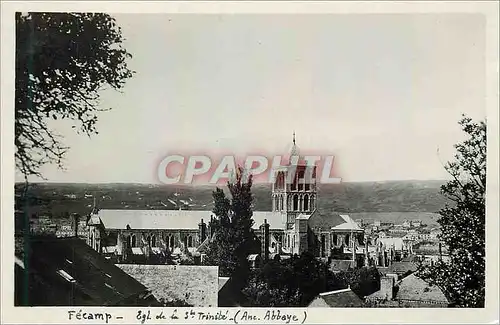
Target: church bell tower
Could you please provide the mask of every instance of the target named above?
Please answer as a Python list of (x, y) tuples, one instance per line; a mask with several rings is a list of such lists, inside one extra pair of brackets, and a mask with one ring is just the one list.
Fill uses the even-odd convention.
[(308, 165), (301, 159), (298, 146), (296, 144), (295, 133), (294, 131), (292, 145), (289, 154), (286, 158), (285, 164), (278, 167), (273, 170), (274, 181), (272, 187), (272, 212), (282, 212), (286, 220), (287, 228), (291, 227), (294, 223), (296, 217), (300, 214), (310, 215), (316, 208), (317, 195), (316, 180), (316, 166)]

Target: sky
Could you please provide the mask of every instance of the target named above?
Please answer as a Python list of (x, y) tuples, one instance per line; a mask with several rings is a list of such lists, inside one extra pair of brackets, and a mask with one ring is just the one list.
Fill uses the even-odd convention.
[(133, 55), (128, 66), (137, 72), (122, 91), (102, 93), (101, 106), (114, 108), (99, 115), (98, 134), (90, 138), (74, 133), (69, 123), (53, 124), (54, 129), (65, 137), (64, 143), (71, 148), (66, 157), (64, 172), (53, 166), (44, 167), (42, 173), (50, 182), (121, 182), (158, 183), (156, 176), (159, 160), (171, 152), (193, 153), (283, 153), (289, 148), (294, 131), (299, 148), (321, 154), (335, 154), (337, 167), (344, 181), (424, 180), (447, 178), (442, 165), (454, 155), (453, 145), (464, 138), (457, 123), (463, 113), (475, 119), (485, 118), (485, 22), (483, 16), (467, 14), (361, 14), (289, 15), (115, 14), (126, 40), (124, 46)]

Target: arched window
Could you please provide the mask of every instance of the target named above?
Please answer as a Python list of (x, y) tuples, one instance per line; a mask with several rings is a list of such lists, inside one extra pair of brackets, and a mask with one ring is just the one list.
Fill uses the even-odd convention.
[(279, 200), (280, 204), (280, 210), (281, 212), (284, 208), (283, 196), (280, 196)]
[(129, 236), (127, 236), (126, 240), (127, 244), (127, 248), (131, 248), (132, 246), (131, 237)]
[(314, 208), (314, 196), (311, 196), (310, 199), (310, 205), (309, 203), (310, 207), (310, 210), (314, 210), (315, 206)]
[(170, 245), (169, 245), (172, 249), (174, 246), (174, 236), (172, 236), (174, 235), (170, 236)]
[(285, 181), (284, 177), (284, 173), (282, 172), (278, 172), (276, 176), (276, 181), (275, 185), (276, 189), (280, 190), (284, 189)]
[(326, 237), (323, 233), (321, 236), (321, 257), (324, 257), (325, 256), (326, 244)]
[(131, 237), (131, 247), (136, 247), (136, 237), (137, 236), (133, 235)]
[(344, 243), (347, 245), (349, 245), (349, 241), (350, 237), (348, 233), (345, 237), (345, 239)]
[(275, 210), (279, 210), (278, 211), (280, 210), (279, 205), (279, 200), (277, 196), (275, 196), (274, 199)]
[(306, 195), (304, 197), (304, 203), (303, 201), (304, 206), (304, 210), (307, 211), (309, 211), (309, 197), (310, 196)]
[(333, 234), (332, 238), (333, 244), (334, 245), (338, 245), (338, 238), (337, 234)]
[(298, 196), (296, 195), (294, 195), (293, 200), (293, 210), (296, 211), (298, 210)]
[(279, 175), (280, 173), (280, 186), (279, 188), (283, 190), (284, 188), (285, 190), (285, 176), (284, 172), (280, 172)]
[(193, 247), (193, 243), (192, 236), (188, 236), (188, 240), (187, 243), (188, 247)]
[(157, 236), (153, 235), (151, 237), (151, 247), (156, 247), (156, 237)]

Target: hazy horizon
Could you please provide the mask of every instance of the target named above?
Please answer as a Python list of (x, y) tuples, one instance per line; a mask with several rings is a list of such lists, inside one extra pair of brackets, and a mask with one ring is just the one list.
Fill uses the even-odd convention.
[[(175, 184), (150, 183), (130, 182), (80, 182), (76, 181), (72, 182), (65, 182), (53, 181), (47, 180), (49, 181), (43, 181), (29, 182), (29, 184), (77, 184), (100, 185), (111, 185), (115, 184), (126, 185), (149, 185), (171, 187), (189, 187), (224, 186), (224, 184), (217, 184), (193, 183), (187, 184), (183, 183)], [(407, 183), (415, 182), (436, 183), (440, 182), (445, 183), (448, 179), (408, 179), (406, 180), (397, 180), (357, 181), (347, 181), (342, 183), (388, 183), (409, 182)], [(254, 182), (253, 185), (271, 185), (271, 183), (265, 182)], [(324, 184), (318, 183), (317, 186), (339, 186), (339, 184)], [(26, 183), (23, 181), (16, 181), (15, 184), (21, 184)]]
[[(346, 182), (448, 180), (443, 164), (454, 156), (454, 144), (464, 139), (458, 121), (464, 113), (475, 119), (485, 119), (485, 21), (483, 15), (467, 14), (384, 14), (254, 15), (246, 14), (224, 15), (181, 14), (113, 14), (122, 30), (126, 48), (133, 56), (128, 66), (137, 72), (127, 83), (122, 93), (106, 92), (102, 94), (101, 106), (114, 108), (100, 114), (97, 126), (99, 133), (91, 138), (74, 133), (70, 123), (56, 121), (51, 124), (64, 138), (64, 144), (70, 147), (65, 163), (66, 171), (58, 170), (56, 166), (45, 166), (41, 171), (50, 183), (85, 183), (94, 184), (119, 183), (156, 184), (157, 163), (169, 152), (192, 152), (196, 154), (216, 152), (243, 153), (285, 153), (296, 133), (298, 146), (304, 150), (336, 155), (339, 175)], [(16, 174), (16, 181), (23, 181), (22, 175)], [(30, 177), (30, 182), (45, 181)]]

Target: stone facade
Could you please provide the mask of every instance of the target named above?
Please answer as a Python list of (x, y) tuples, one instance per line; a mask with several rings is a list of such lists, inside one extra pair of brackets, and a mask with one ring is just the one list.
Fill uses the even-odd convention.
[[(255, 232), (261, 241), (261, 260), (267, 260), (272, 256), (288, 256), (310, 252), (319, 258), (330, 259), (350, 259), (359, 265), (365, 264), (366, 251), (364, 241), (364, 230), (348, 216), (330, 212), (325, 213), (317, 208), (316, 166), (302, 164), (294, 138), (293, 146), (286, 166), (279, 166), (273, 170), (273, 180), (271, 194), (272, 202), (271, 211), (255, 211), (253, 215)], [(202, 253), (203, 243), (213, 235), (205, 220), (209, 220), (214, 217), (211, 211), (183, 211), (163, 210), (159, 211), (137, 210), (99, 210), (90, 216), (87, 224), (89, 228), (87, 242), (94, 249), (103, 253), (117, 255), (122, 260), (127, 260), (127, 254), (136, 254), (148, 256), (166, 250), (174, 254), (191, 253)]]

